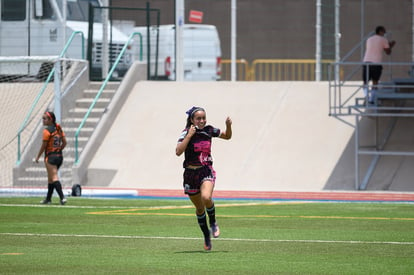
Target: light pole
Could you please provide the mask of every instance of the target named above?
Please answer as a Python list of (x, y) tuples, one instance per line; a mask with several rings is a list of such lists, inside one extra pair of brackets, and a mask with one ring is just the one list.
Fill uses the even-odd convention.
[(184, 80), (183, 55), (183, 44), (182, 37), (184, 21), (184, 11), (185, 9), (184, 4), (184, 0), (176, 0), (175, 3), (176, 4), (175, 11), (175, 21), (176, 31), (175, 35), (176, 42), (175, 71), (175, 75), (176, 81), (180, 82)]

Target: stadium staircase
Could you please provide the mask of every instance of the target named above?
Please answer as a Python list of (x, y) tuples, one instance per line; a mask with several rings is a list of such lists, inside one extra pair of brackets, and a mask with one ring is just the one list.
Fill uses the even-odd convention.
[[(67, 141), (67, 145), (64, 151), (64, 162), (60, 170), (60, 180), (65, 188), (72, 186), (72, 167), (75, 161), (75, 133), (94, 99), (102, 85), (102, 82), (90, 82), (87, 89), (84, 90), (82, 96), (76, 100), (75, 108), (70, 109), (67, 114), (62, 120), (62, 127), (66, 135)], [(78, 138), (79, 152), (81, 153), (99, 122), (107, 107), (120, 84), (119, 82), (108, 82), (100, 97), (81, 131), (82, 135)], [(14, 182), (14, 187), (44, 187), (47, 182), (47, 176), (43, 162), (38, 164), (32, 163), (19, 172), (19, 176)], [(38, 150), (40, 142), (31, 144)]]

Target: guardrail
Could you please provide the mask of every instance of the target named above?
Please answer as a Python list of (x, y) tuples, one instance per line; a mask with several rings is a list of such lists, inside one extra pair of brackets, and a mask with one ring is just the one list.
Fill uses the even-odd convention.
[[(240, 81), (246, 81), (250, 80), (250, 69), (248, 61), (244, 59), (240, 59), (236, 60), (236, 68), (237, 74), (236, 72), (237, 80)], [(221, 80), (230, 80), (231, 78), (231, 60), (227, 59), (223, 59), (221, 63), (222, 64), (221, 75)]]
[[(316, 60), (312, 59), (255, 59), (250, 66), (249, 62), (243, 59), (236, 60), (237, 80), (240, 81), (315, 81), (316, 75), (315, 71), (316, 67)], [(230, 80), (230, 68), (231, 60), (224, 59), (226, 60), (222, 60), (222, 76), (221, 80)], [(322, 80), (329, 80), (329, 64), (333, 62), (333, 60), (322, 60)]]
[[(20, 164), (21, 158), (21, 135), (29, 120), (35, 108), (45, 91), (55, 72), (55, 68), (53, 67), (49, 74), (40, 91), (36, 97), (30, 109), (18, 131), (17, 136), (17, 160), (16, 164)], [(84, 52), (85, 54), (84, 45), (84, 36), (82, 32), (80, 31), (76, 31), (74, 32), (73, 32), (61, 53), (60, 54), (57, 58), (57, 60), (64, 57), (72, 42), (76, 35), (81, 35), (81, 55), (83, 60), (84, 58)]]

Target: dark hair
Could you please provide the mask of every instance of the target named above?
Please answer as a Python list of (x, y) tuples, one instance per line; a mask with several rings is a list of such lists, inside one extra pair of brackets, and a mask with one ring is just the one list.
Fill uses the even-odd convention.
[(51, 118), (53, 124), (56, 128), (56, 129), (59, 133), (60, 134), (62, 133), (62, 129), (61, 126), (57, 123), (56, 122), (56, 117), (54, 113), (55, 112), (47, 111), (44, 113), (50, 118)]
[(197, 107), (193, 106), (193, 107), (189, 109), (186, 113), (188, 115), (185, 128), (189, 128), (190, 127), (192, 123), (191, 120), (194, 116), (194, 115), (197, 111), (201, 111), (205, 112), (205, 110), (201, 107)]
[(377, 26), (375, 30), (375, 33), (378, 34), (381, 32), (384, 32), (385, 34), (386, 31), (384, 26)]
[(55, 112), (47, 111), (44, 113), (51, 119), (53, 124), (55, 125), (56, 123), (56, 117), (54, 113)]

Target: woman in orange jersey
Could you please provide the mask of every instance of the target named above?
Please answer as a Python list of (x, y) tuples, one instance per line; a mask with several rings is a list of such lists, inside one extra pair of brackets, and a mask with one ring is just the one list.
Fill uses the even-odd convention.
[(66, 140), (65, 135), (60, 125), (56, 121), (55, 113), (46, 111), (42, 117), (44, 127), (46, 126), (43, 131), (42, 144), (38, 154), (35, 160), (37, 164), (43, 152), (45, 156), (44, 160), (48, 176), (48, 190), (47, 195), (45, 199), (40, 202), (43, 204), (50, 204), (54, 189), (56, 190), (60, 198), (60, 204), (64, 205), (67, 201), (63, 193), (61, 184), (58, 177), (58, 170), (62, 164), (63, 160), (62, 152), (65, 147), (67, 143)]

